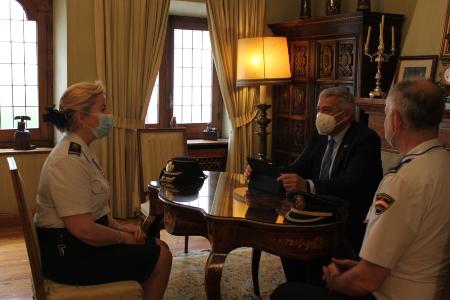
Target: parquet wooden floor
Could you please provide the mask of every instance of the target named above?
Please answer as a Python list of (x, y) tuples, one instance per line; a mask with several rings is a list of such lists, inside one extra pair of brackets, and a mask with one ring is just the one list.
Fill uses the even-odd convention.
[[(21, 226), (19, 224), (13, 225), (5, 225), (0, 226), (0, 299), (12, 299), (17, 300), (28, 299), (32, 299), (31, 280), (31, 273), (23, 235)], [(172, 236), (163, 230), (161, 233), (161, 239), (165, 241), (169, 246), (174, 256), (184, 251), (184, 237)], [(189, 237), (189, 251), (203, 250), (210, 248), (209, 243), (204, 237)]]

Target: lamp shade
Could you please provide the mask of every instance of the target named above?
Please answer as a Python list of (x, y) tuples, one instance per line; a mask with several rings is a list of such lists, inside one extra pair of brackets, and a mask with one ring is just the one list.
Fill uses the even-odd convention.
[(238, 40), (237, 79), (236, 86), (244, 86), (270, 84), (274, 84), (288, 82), (291, 76), (288, 51), (287, 40), (285, 37), (258, 37), (254, 38), (246, 38)]

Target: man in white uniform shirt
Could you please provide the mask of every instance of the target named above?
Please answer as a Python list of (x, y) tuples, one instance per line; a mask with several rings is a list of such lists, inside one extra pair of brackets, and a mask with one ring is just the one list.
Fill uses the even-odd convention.
[(444, 113), (443, 91), (430, 82), (422, 80), (400, 82), (390, 92), (386, 100), (385, 139), (398, 149), (402, 157), (398, 165), (390, 170), (385, 176), (379, 186), (366, 219), (367, 229), (360, 253), (361, 261), (334, 259), (331, 264), (323, 268), (323, 278), (326, 282), (328, 289), (322, 289), (302, 284), (288, 283), (276, 288), (270, 299), (409, 299), (439, 299), (444, 288), (450, 264), (450, 154), (437, 139), (439, 124)]

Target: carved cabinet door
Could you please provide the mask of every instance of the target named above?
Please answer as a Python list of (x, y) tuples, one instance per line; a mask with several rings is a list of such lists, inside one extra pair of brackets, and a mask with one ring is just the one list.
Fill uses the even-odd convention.
[(356, 75), (356, 70), (355, 66), (357, 65), (356, 44), (356, 37), (348, 37), (348, 38), (320, 40), (317, 40), (316, 44), (317, 66), (316, 64), (317, 75), (314, 104), (315, 106), (317, 103), (319, 94), (323, 89), (331, 87), (344, 87), (354, 94), (355, 93)]
[(337, 58), (338, 56), (337, 65), (337, 75), (336, 80), (346, 80), (353, 81), (355, 80), (356, 48), (355, 50), (356, 38), (350, 38), (348, 39), (342, 39), (337, 41)]
[(309, 76), (309, 70), (308, 65), (309, 67), (310, 53), (310, 41), (306, 40), (301, 41), (295, 41), (291, 42), (290, 47), (290, 52), (293, 80), (306, 80)]
[(317, 67), (317, 80), (322, 81), (332, 80), (345, 81), (355, 81), (355, 75), (356, 53), (355, 45), (356, 43), (356, 38), (351, 38), (328, 40), (318, 40), (316, 48), (317, 58), (318, 62)]
[(287, 164), (293, 161), (303, 149), (305, 144), (307, 124), (306, 101), (306, 85), (302, 83), (292, 83), (292, 84), (275, 87), (278, 102), (273, 117), (273, 150), (273, 160), (279, 164)]
[(310, 63), (310, 58), (311, 40), (296, 40), (289, 43), (292, 78), (291, 84), (282, 86), (275, 87), (277, 97), (277, 101), (274, 106), (273, 123), (273, 132), (276, 133), (273, 137), (273, 159), (278, 163), (287, 164), (293, 160), (303, 148), (305, 143), (306, 123), (308, 113), (308, 100), (314, 93), (313, 86), (308, 85), (311, 76)]
[(334, 80), (335, 78), (336, 58), (335, 60), (336, 54), (336, 40), (318, 40), (316, 44), (317, 53), (316, 57), (318, 62), (316, 66), (317, 70), (317, 80)]

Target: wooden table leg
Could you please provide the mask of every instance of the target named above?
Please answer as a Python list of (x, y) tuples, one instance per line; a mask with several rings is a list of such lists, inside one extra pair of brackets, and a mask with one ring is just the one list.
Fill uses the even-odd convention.
[(184, 251), (184, 253), (188, 254), (186, 253), (188, 253), (188, 248), (189, 236), (187, 235), (185, 235)]
[(259, 277), (258, 275), (259, 271), (259, 267), (261, 254), (261, 250), (254, 248), (253, 247), (252, 256), (252, 276), (254, 291), (255, 295), (260, 296), (259, 283)]
[(222, 254), (211, 252), (208, 258), (205, 268), (205, 287), (207, 298), (209, 300), (221, 300), (220, 285), (223, 267), (228, 253)]

